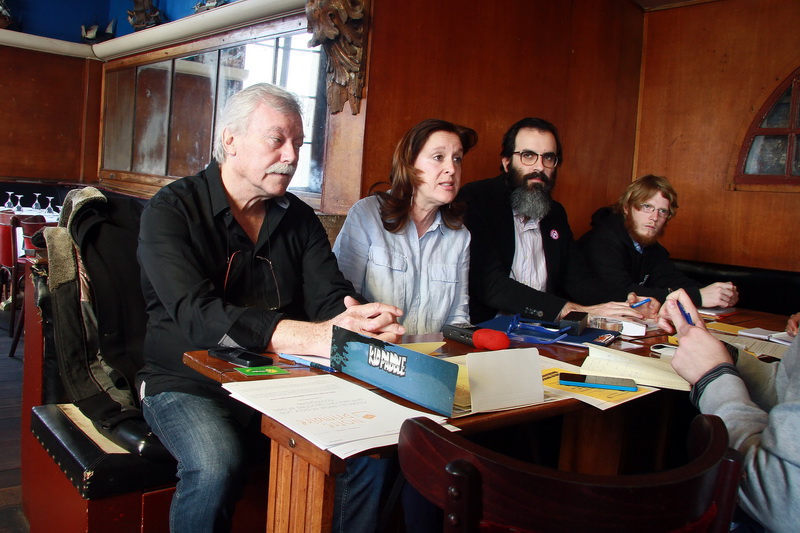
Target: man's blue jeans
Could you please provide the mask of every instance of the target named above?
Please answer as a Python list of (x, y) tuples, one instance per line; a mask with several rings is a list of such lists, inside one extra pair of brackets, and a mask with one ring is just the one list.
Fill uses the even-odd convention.
[[(142, 400), (144, 418), (178, 462), (178, 482), (170, 510), (170, 529), (172, 533), (229, 532), (236, 501), (240, 498), (250, 465), (268, 452), (267, 441), (255, 425), (248, 429), (248, 425), (253, 419), (254, 411), (238, 401), (225, 397), (204, 397), (178, 392), (165, 392), (147, 397)], [(333, 532), (345, 533), (370, 533), (376, 529), (381, 492), (386, 472), (386, 461), (367, 458), (348, 459), (346, 472), (337, 477)]]

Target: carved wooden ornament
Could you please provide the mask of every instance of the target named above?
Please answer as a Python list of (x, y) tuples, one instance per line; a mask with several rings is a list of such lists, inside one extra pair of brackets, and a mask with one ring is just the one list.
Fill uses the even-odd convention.
[(364, 80), (364, 62), (366, 55), (366, 16), (369, 0), (308, 0), (306, 4), (306, 13), (309, 26), (308, 31), (313, 34), (309, 46), (322, 45), (327, 55), (327, 100), (329, 109), (332, 114), (340, 112), (343, 108), (345, 101), (349, 101), (353, 115), (359, 114)]

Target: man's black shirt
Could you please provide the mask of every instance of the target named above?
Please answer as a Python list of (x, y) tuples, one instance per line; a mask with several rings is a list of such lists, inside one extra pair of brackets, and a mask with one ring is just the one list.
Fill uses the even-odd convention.
[(283, 318), (317, 321), (330, 319), (345, 310), (343, 299), (348, 295), (364, 301), (340, 273), (326, 233), (312, 209), (292, 194), (269, 200), (265, 220), (254, 245), (232, 214), (222, 182), (218, 164), (213, 160), (208, 167), (197, 175), (179, 180), (162, 188), (149, 202), (142, 215), (138, 255), (142, 271), (142, 284), (148, 312), (148, 324), (144, 347), (145, 367), (137, 377), (147, 385), (141, 397), (168, 390), (200, 394), (220, 390), (219, 384), (188, 368), (182, 361), (183, 352), (223, 346), (237, 346), (257, 351), (266, 350), (277, 323)]

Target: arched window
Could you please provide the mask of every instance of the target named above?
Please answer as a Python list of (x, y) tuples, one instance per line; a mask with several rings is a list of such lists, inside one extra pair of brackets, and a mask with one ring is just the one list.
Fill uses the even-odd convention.
[(756, 116), (748, 131), (739, 156), (735, 178), (736, 189), (743, 189), (800, 191), (800, 68), (791, 75), (772, 93)]

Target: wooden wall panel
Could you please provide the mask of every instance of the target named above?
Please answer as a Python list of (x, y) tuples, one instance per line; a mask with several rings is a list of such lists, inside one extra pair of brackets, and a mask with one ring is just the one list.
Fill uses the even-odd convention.
[(566, 162), (560, 169), (555, 196), (565, 204), (578, 236), (588, 227), (589, 216), (597, 207), (609, 203), (630, 180), (633, 155), (643, 12), (630, 2), (618, 0), (577, 0), (573, 2), (514, 0), (494, 2), (442, 0), (438, 2), (373, 0), (368, 86), (369, 111), (366, 116), (362, 197), (375, 182), (388, 180), (393, 149), (405, 131), (424, 118), (440, 118), (472, 126), (479, 134), (478, 146), (464, 159), (464, 182), (498, 175), (501, 136), (511, 124), (528, 115), (549, 119), (559, 128), (565, 145)]
[(102, 99), (101, 95), (103, 79), (103, 67), (101, 61), (85, 60), (84, 65), (85, 74), (83, 86), (84, 96), (84, 106), (82, 129), (83, 142), (82, 147), (82, 155), (83, 159), (79, 174), (79, 181), (87, 183), (96, 183), (98, 179), (100, 148), (100, 139)]
[(571, 30), (571, 53), (569, 67), (569, 82), (566, 92), (566, 116), (562, 126), (565, 152), (563, 165), (555, 195), (567, 208), (571, 227), (577, 238), (590, 228), (590, 216), (600, 207), (614, 203), (631, 180), (634, 153), (644, 13), (630, 2), (608, 2), (601, 0), (575, 2), (580, 15), (573, 18)]
[[(88, 60), (10, 47), (0, 46), (0, 118), (3, 128), (0, 134), (0, 176), (67, 181), (81, 181), (85, 171), (96, 175), (98, 114), (99, 110), (99, 65), (90, 65)], [(84, 128), (95, 129), (84, 139)]]
[[(440, 118), (470, 126), (478, 132), (480, 142), (464, 160), (464, 179), (469, 182), (498, 174), (500, 141), (503, 132), (519, 118), (530, 115), (546, 118), (558, 124), (564, 117), (563, 93), (567, 80), (570, 14), (553, 2), (506, 1), (502, 2), (412, 0), (404, 2), (374, 0), (368, 84), (369, 111), (367, 117), (364, 148), (365, 155), (362, 194), (375, 182), (387, 180), (393, 151), (400, 138), (412, 126), (425, 118)], [(533, 20), (548, 20), (546, 25)]]
[(680, 203), (679, 215), (670, 222), (664, 240), (673, 257), (755, 267), (800, 271), (800, 248), (796, 243), (797, 228), (800, 223), (800, 195), (793, 193), (744, 192), (726, 190), (746, 130), (764, 101), (777, 86), (800, 65), (800, 33), (796, 30), (800, 17), (800, 2), (777, 0), (724, 0), (647, 14), (636, 167), (635, 174), (655, 173), (667, 176), (678, 191)]

